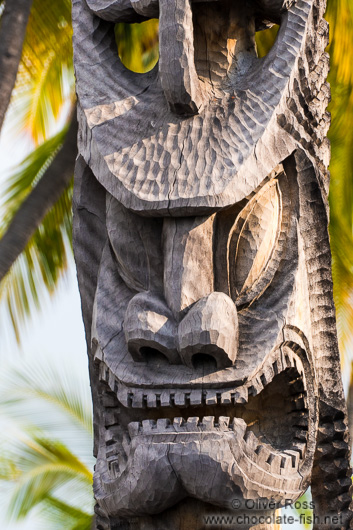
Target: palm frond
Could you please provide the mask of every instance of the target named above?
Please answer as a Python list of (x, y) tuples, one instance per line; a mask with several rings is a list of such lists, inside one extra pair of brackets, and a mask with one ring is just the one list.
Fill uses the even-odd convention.
[[(67, 267), (68, 253), (72, 243), (72, 216), (71, 212), (72, 186), (69, 186), (45, 217), (24, 251), (18, 258), (5, 278), (0, 285), (0, 301), (4, 302), (10, 316), (17, 342), (20, 338), (20, 327), (25, 321), (34, 306), (38, 308), (42, 299), (40, 295), (43, 291), (43, 287), (49, 294), (53, 293), (58, 281), (62, 276)], [(46, 141), (25, 159), (16, 172), (8, 178), (4, 193), (4, 198), (1, 204), (1, 210), (5, 212), (0, 234), (4, 233), (14, 214), (48, 167), (61, 145), (66, 133), (66, 128), (52, 138)]]
[(353, 52), (351, 44), (352, 40), (353, 24), (353, 6), (351, 0), (328, 0), (326, 18), (330, 25), (330, 45), (328, 50), (331, 56), (331, 64), (336, 73), (337, 80), (347, 85), (353, 83), (353, 71), (352, 67), (353, 59)]
[(32, 188), (37, 182), (50, 164), (63, 142), (68, 128), (64, 127), (59, 133), (44, 142), (31, 153), (30, 153), (7, 179), (2, 194), (0, 208), (6, 213), (2, 221), (1, 230), (2, 234), (11, 220), (13, 215), (20, 207), (23, 201), (30, 192)]
[(16, 462), (16, 468), (12, 475), (5, 476), (3, 479), (14, 482), (14, 487), (9, 509), (11, 516), (18, 519), (25, 516), (36, 506), (63, 486), (71, 485), (70, 489), (71, 495), (75, 489), (80, 492), (83, 488), (90, 493), (92, 481), (92, 472), (60, 441), (47, 439), (43, 433), (33, 432), (32, 436), (28, 432), (26, 437), (14, 443), (6, 458)]
[(84, 511), (74, 507), (54, 497), (48, 496), (48, 498), (43, 502), (42, 513), (48, 521), (52, 530), (62, 530), (63, 527), (67, 530), (92, 530), (92, 520), (93, 518), (92, 513), (87, 513)]
[[(353, 169), (353, 70), (351, 66), (353, 61), (353, 52), (351, 46), (351, 42), (353, 31), (353, 6), (349, 0), (339, 0), (335, 2), (329, 0), (326, 17), (330, 24), (330, 44), (328, 50), (331, 56), (331, 70), (329, 76), (332, 93), (332, 99), (329, 109), (332, 115), (332, 125), (328, 135), (332, 146), (330, 197), (329, 195), (331, 212), (330, 227), (331, 245), (333, 262), (332, 267), (334, 286), (334, 296), (337, 314), (337, 323), (343, 366), (350, 370), (351, 344), (353, 337), (352, 327), (353, 317), (352, 301), (353, 297), (353, 181), (352, 177)], [(351, 379), (348, 374), (347, 380)]]
[(12, 124), (16, 131), (23, 129), (28, 130), (36, 144), (42, 142), (48, 135), (55, 121), (59, 116), (62, 109), (67, 100), (73, 97), (74, 80), (73, 71), (71, 14), (71, 2), (67, 0), (59, 0), (55, 2), (48, 0), (34, 0), (29, 21), (13, 99), (17, 110), (16, 115), (12, 114)]
[[(59, 370), (53, 365), (46, 363), (44, 357), (41, 363), (40, 358), (35, 366), (25, 362), (20, 369), (14, 369), (2, 376), (2, 390), (0, 394), (0, 408), (6, 411), (13, 418), (23, 419), (27, 404), (30, 409), (37, 411), (32, 402), (28, 403), (29, 400), (39, 400), (42, 404), (46, 403), (56, 411), (60, 411), (65, 415), (66, 421), (70, 419), (74, 424), (83, 429), (91, 436), (92, 432), (92, 410), (90, 394), (88, 388), (82, 386), (68, 370)], [(30, 416), (29, 412), (25, 416), (27, 420)]]

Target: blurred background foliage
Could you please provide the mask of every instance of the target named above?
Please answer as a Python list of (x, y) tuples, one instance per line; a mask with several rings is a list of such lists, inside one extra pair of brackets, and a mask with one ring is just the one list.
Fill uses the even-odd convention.
[(43, 527), (52, 530), (90, 530), (92, 526), (93, 508), (92, 483), (93, 462), (92, 449), (92, 409), (89, 385), (85, 383), (76, 371), (62, 365), (61, 361), (55, 363), (38, 354), (38, 362), (22, 362), (20, 368), (8, 370), (2, 373), (0, 396), (0, 412), (2, 417), (7, 416), (9, 421), (0, 441), (0, 489), (2, 501), (6, 500), (9, 520), (23, 520), (34, 510), (37, 514), (37, 520), (43, 522)]
[[(33, 148), (30, 154), (18, 162), (2, 184), (0, 202), (0, 239), (6, 234), (25, 200), (50, 168), (63, 145), (75, 105), (72, 45), (71, 0), (33, 0), (11, 103), (7, 113), (7, 130), (15, 137), (30, 137)], [(332, 147), (330, 202), (331, 208), (330, 230), (333, 261), (334, 292), (342, 360), (346, 380), (352, 380), (353, 278), (353, 122), (353, 2), (349, 0), (328, 0), (327, 19), (330, 23), (331, 35), (328, 50), (331, 55), (331, 70), (329, 78), (332, 91), (330, 110), (332, 114), (332, 125), (329, 135)], [(63, 484), (78, 480), (81, 487), (91, 483), (91, 469), (69, 447), (35, 422), (21, 427), (21, 437), (6, 457), (3, 449), (0, 456), (3, 468), (0, 478), (13, 484), (15, 489), (9, 506), (13, 516), (25, 516), (33, 506), (40, 504), (53, 521), (63, 516), (67, 517), (65, 528), (89, 528), (92, 511), (90, 503), (74, 504), (60, 494)], [(68, 258), (72, 251), (71, 231), (72, 221), (71, 211), (72, 181), (59, 198), (54, 202), (33, 232), (27, 244), (0, 283), (0, 302), (10, 316), (14, 332), (18, 342), (34, 307), (40, 308), (44, 292), (54, 293), (67, 268)], [(27, 399), (28, 391), (36, 399), (63, 410), (87, 432), (91, 429), (87, 418), (83, 421), (78, 401), (87, 397), (71, 396), (71, 390), (59, 379), (56, 383), (53, 374), (43, 376), (54, 385), (43, 390), (41, 377), (31, 379), (35, 374), (25, 376), (23, 371), (14, 375), (12, 383), (20, 390), (17, 403), (10, 403), (4, 394), (1, 398), (1, 409), (8, 408), (13, 411)], [(150, 70), (158, 61), (158, 20), (153, 20), (140, 24), (117, 24), (115, 28), (117, 51), (125, 65), (132, 70), (139, 72)], [(274, 42), (278, 27), (256, 34), (259, 55), (263, 57)], [(7, 1), (0, 0), (0, 17), (3, 13)], [(2, 29), (0, 18), (0, 39)]]

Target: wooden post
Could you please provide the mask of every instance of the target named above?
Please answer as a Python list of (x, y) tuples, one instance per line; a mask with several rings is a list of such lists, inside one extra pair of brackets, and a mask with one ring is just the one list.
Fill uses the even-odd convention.
[[(87, 339), (94, 410), (96, 526), (97, 530), (195, 530), (206, 528), (276, 529), (278, 521), (270, 519), (284, 503), (297, 500), (311, 484), (316, 520), (313, 528), (351, 528), (351, 471), (346, 409), (342, 388), (333, 299), (328, 225), (329, 145), (326, 137), (330, 119), (326, 109), (330, 94), (326, 79), (330, 61), (325, 51), (329, 29), (324, 18), (324, 0), (254, 0), (249, 2), (193, 0), (73, 0), (74, 47), (78, 102), (79, 130), (74, 201), (74, 230), (75, 252)], [(160, 62), (151, 72), (141, 75), (127, 70), (120, 61), (115, 42), (114, 22), (136, 23), (153, 17), (160, 18)], [(280, 25), (277, 40), (265, 58), (256, 57), (255, 33), (275, 23)]]

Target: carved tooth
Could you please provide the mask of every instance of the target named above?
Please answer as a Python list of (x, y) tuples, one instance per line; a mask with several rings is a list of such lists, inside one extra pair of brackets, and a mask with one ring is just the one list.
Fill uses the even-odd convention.
[(107, 458), (107, 459), (109, 470), (115, 477), (117, 477), (119, 473), (119, 468), (120, 468), (118, 459), (116, 457), (112, 456), (108, 457)]
[(256, 462), (260, 467), (266, 468), (268, 465), (268, 461), (271, 455), (271, 452), (266, 446), (262, 445), (258, 445), (258, 446), (255, 450), (256, 456), (257, 454)]
[(284, 355), (284, 364), (287, 368), (292, 367), (294, 367), (294, 363), (292, 355), (288, 352)]
[[(252, 385), (253, 386), (249, 387), (249, 394), (256, 396), (257, 395), (263, 390), (263, 387), (260, 377), (256, 377), (255, 380), (252, 381)], [(251, 388), (251, 392), (250, 390)]]
[(199, 417), (189, 417), (187, 420), (186, 427), (188, 431), (193, 432), (199, 430)]
[(299, 374), (303, 375), (304, 373), (304, 367), (302, 362), (300, 358), (297, 358), (296, 361), (296, 366), (299, 373)]
[(100, 347), (98, 346), (97, 345), (94, 355), (94, 360), (97, 360), (102, 361), (103, 359), (103, 353)]
[(143, 393), (142, 391), (135, 391), (132, 398), (132, 407), (135, 408), (143, 408), (144, 404)]
[(292, 471), (292, 457), (286, 454), (282, 454), (280, 468), (280, 473), (281, 475), (285, 475)]
[(275, 375), (273, 365), (268, 365), (266, 364), (263, 370), (263, 375), (260, 377), (263, 377), (262, 383), (264, 387), (270, 383), (273, 379)]
[(104, 417), (105, 425), (107, 427), (114, 425), (118, 423), (118, 418), (119, 418), (117, 410), (107, 410)]
[(246, 430), (244, 438), (246, 445), (251, 451), (255, 451), (255, 450), (258, 445), (258, 440), (254, 433), (252, 431)]
[(127, 391), (126, 387), (124, 387), (120, 386), (117, 396), (119, 403), (126, 408), (131, 406), (132, 400), (132, 394)]
[(268, 382), (264, 373), (261, 376), (260, 374), (260, 379), (262, 387), (264, 388), (268, 383)]
[(221, 404), (227, 405), (232, 403), (231, 397), (231, 393), (228, 391), (226, 392), (222, 392), (221, 397)]
[(112, 457), (116, 457), (117, 454), (119, 450), (119, 445), (118, 443), (114, 443), (114, 444), (109, 445), (106, 450), (106, 457), (108, 458)]
[(155, 408), (157, 405), (157, 396), (153, 393), (148, 393), (147, 396), (147, 407), (150, 408)]
[(248, 392), (249, 396), (256, 396), (257, 392), (255, 387), (253, 386), (255, 385), (252, 385), (248, 387)]
[(141, 426), (140, 422), (132, 422), (128, 424), (128, 431), (131, 438), (139, 434), (140, 424)]
[(274, 453), (272, 451), (267, 461), (267, 462), (270, 467), (271, 473), (273, 473), (280, 474), (282, 458), (280, 454)]
[(168, 419), (158, 419), (157, 422), (157, 430), (158, 432), (162, 432), (166, 430), (171, 425), (171, 421)]
[(211, 390), (208, 390), (206, 394), (206, 405), (216, 405), (217, 403), (217, 395), (215, 391)]
[(290, 365), (289, 357), (282, 352), (282, 354), (279, 360), (278, 361), (279, 373), (280, 373), (288, 368)]
[(280, 370), (279, 365), (278, 360), (277, 360), (273, 362), (272, 366), (274, 374), (274, 376), (278, 375), (280, 373), (281, 369)]
[(115, 438), (114, 434), (111, 429), (111, 428), (107, 429), (106, 430), (105, 435), (105, 439), (106, 445), (111, 445), (113, 442), (114, 444)]
[(292, 448), (294, 451), (298, 451), (299, 454), (301, 459), (303, 459), (306, 453), (306, 447), (307, 447), (305, 442), (300, 442), (299, 440), (295, 439), (294, 440), (294, 444)]
[(238, 418), (234, 418), (232, 425), (231, 424), (232, 429), (236, 434), (239, 439), (244, 438), (245, 433), (247, 428), (247, 426), (246, 422), (242, 419)]
[(102, 404), (107, 408), (117, 408), (117, 399), (114, 394), (110, 393), (104, 393), (102, 396)]
[(192, 390), (190, 394), (190, 405), (198, 405), (202, 403), (202, 391), (200, 390)]
[(100, 363), (99, 368), (99, 379), (105, 382), (108, 382), (109, 376), (109, 372), (104, 363)]
[(142, 431), (145, 433), (149, 433), (154, 429), (156, 428), (156, 422), (153, 420), (143, 420), (142, 423)]
[(244, 404), (248, 402), (248, 388), (244, 387), (238, 387), (234, 394), (234, 402)]
[(293, 450), (285, 450), (287, 451), (283, 451), (290, 457), (291, 457), (292, 463), (292, 468), (297, 469), (298, 469), (299, 464), (300, 456), (298, 452)]
[(218, 423), (220, 430), (225, 431), (229, 430), (229, 428), (230, 418), (228, 417), (220, 416), (218, 422)]
[(120, 454), (119, 452), (119, 461), (122, 461), (124, 458), (125, 460), (126, 455), (129, 455), (131, 448), (131, 436), (130, 436), (125, 432), (124, 431), (122, 438), (122, 446), (125, 453), (121, 452)]
[(161, 399), (161, 406), (164, 407), (168, 407), (171, 405), (170, 398), (170, 392), (168, 391), (163, 391), (161, 394), (160, 401)]
[(185, 423), (185, 420), (181, 417), (175, 417), (173, 421), (173, 426), (176, 431), (183, 430), (183, 427)]
[(185, 394), (182, 392), (177, 392), (174, 397), (174, 400), (175, 406), (182, 407), (186, 406), (185, 405)]
[(108, 380), (108, 384), (111, 389), (114, 390), (115, 386), (115, 385), (117, 382), (116, 378), (113, 373), (109, 370)]
[(215, 419), (214, 416), (204, 416), (202, 420), (202, 424), (206, 430), (210, 430), (214, 429), (214, 423)]

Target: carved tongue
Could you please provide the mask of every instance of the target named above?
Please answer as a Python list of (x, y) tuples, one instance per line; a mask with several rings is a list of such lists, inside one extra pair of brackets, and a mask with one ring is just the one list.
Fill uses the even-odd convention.
[(160, 48), (159, 71), (161, 84), (171, 111), (180, 115), (190, 115), (197, 114), (202, 104), (202, 93), (196, 71), (194, 60), (193, 24), (190, 0), (160, 0), (160, 9), (159, 38)]

